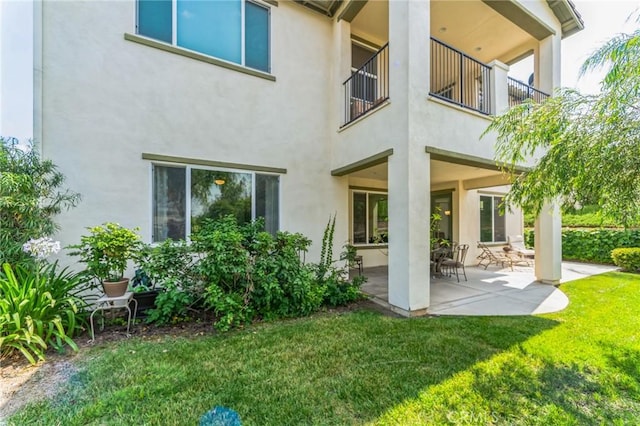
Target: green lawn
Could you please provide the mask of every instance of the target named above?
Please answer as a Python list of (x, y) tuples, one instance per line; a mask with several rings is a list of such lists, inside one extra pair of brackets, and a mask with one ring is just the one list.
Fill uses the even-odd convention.
[(421, 425), (426, 424), (640, 424), (640, 275), (610, 273), (562, 285), (570, 300), (570, 306), (561, 313), (531, 317), (453, 317), (397, 319), (366, 311), (320, 315), (303, 319), (256, 326), (245, 330), (212, 337), (192, 338), (165, 338), (155, 342), (133, 340), (93, 348), (81, 357), (81, 369), (55, 399), (28, 407), (11, 419), (10, 424), (115, 424), (195, 425), (202, 414), (218, 404), (238, 411), (244, 425), (361, 424)]

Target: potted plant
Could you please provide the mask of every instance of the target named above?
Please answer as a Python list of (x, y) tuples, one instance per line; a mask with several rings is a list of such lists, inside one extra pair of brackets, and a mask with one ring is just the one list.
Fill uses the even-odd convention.
[(80, 256), (80, 262), (87, 264), (87, 272), (102, 282), (105, 294), (110, 297), (116, 297), (124, 295), (127, 291), (129, 280), (123, 276), (129, 260), (135, 259), (142, 245), (140, 237), (137, 233), (138, 228), (131, 230), (114, 223), (106, 223), (100, 226), (88, 228), (90, 233), (81, 237), (81, 244), (70, 246), (70, 248), (77, 250), (69, 254)]
[(159, 290), (155, 288), (155, 283), (143, 269), (137, 269), (134, 276), (130, 281), (130, 290), (134, 293), (133, 297), (137, 302), (137, 310), (138, 316), (145, 317), (147, 310), (155, 308), (155, 301), (159, 293)]

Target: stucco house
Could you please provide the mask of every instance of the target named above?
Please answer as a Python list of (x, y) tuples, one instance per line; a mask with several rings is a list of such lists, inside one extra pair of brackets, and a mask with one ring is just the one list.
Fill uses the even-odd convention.
[[(366, 266), (388, 264), (389, 304), (404, 315), (424, 314), (430, 305), (429, 216), (437, 206), (443, 214), (439, 232), (446, 238), (476, 246), (475, 242), (502, 243), (508, 235), (522, 234), (522, 214), (516, 211), (503, 217), (497, 209), (509, 183), (494, 165), (494, 136), (479, 138), (493, 116), (528, 97), (544, 98), (560, 85), (561, 40), (584, 27), (579, 15), (570, 0), (471, 0), (467, 1), (349, 0), (237, 0), (215, 1), (171, 0), (124, 0), (120, 1), (47, 1), (34, 3), (34, 138), (67, 177), (69, 186), (84, 196), (80, 205), (60, 217), (62, 244), (76, 243), (86, 227), (109, 221), (140, 228), (146, 242), (158, 242), (168, 238), (186, 238), (204, 216), (233, 212), (246, 220), (264, 216), (268, 230), (300, 231), (315, 242), (311, 256), (317, 255), (323, 229), (331, 215), (337, 214), (335, 252), (347, 241), (357, 246)], [(560, 216), (551, 205), (536, 221), (536, 278), (553, 284), (560, 279)], [(534, 59), (533, 81), (528, 85), (508, 78), (508, 65), (532, 54)]]

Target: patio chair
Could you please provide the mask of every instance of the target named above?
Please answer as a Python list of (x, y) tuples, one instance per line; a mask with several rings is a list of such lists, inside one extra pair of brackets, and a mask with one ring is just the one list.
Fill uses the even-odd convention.
[(524, 239), (522, 235), (516, 235), (514, 236), (508, 236), (508, 247), (512, 250), (516, 252), (520, 257), (528, 263), (529, 260), (533, 261), (535, 256), (535, 251), (530, 249), (525, 248)]
[(477, 256), (478, 262), (478, 266), (484, 266), (485, 271), (491, 264), (494, 264), (502, 266), (508, 265), (513, 272), (513, 265), (514, 259), (506, 253), (494, 252), (485, 244), (481, 242), (478, 242), (478, 247), (482, 250), (481, 254)]
[(469, 248), (469, 244), (461, 244), (457, 245), (453, 253), (453, 259), (447, 259), (443, 261), (441, 265), (443, 269), (447, 271), (450, 277), (455, 269), (455, 274), (458, 282), (460, 282), (458, 270), (462, 268), (465, 281), (467, 281), (466, 272), (464, 263)]

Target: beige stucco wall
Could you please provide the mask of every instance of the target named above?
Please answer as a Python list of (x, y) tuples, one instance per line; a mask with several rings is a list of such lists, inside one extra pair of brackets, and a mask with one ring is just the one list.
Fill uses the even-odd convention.
[(200, 159), (286, 168), (288, 172), (281, 176), (281, 229), (304, 233), (315, 242), (308, 259), (316, 260), (324, 228), (330, 215), (337, 212), (336, 254), (347, 231), (347, 209), (348, 195), (346, 179), (330, 176), (330, 139), (335, 129), (329, 126), (329, 94), (333, 87), (326, 73), (333, 60), (331, 20), (287, 1), (271, 8), (271, 63), (275, 82), (205, 63), (124, 40), (124, 33), (135, 33), (135, 1), (106, 2), (75, 1), (71, 2), (44, 2), (43, 7), (43, 114), (35, 119), (42, 120), (44, 155), (53, 160), (67, 177), (69, 186), (83, 195), (81, 205), (58, 218), (63, 231), (58, 236), (64, 245), (77, 242), (85, 227), (109, 221), (140, 227), (144, 240), (150, 241), (151, 221), (151, 162), (140, 159), (143, 152)]
[[(478, 140), (491, 119), (429, 98), (429, 4), (425, 2), (389, 2), (390, 82), (390, 103), (352, 125), (340, 130), (344, 98), (342, 83), (350, 72), (350, 27), (347, 22), (333, 20), (286, 0), (271, 8), (271, 49), (272, 81), (124, 40), (124, 33), (135, 34), (135, 0), (112, 2), (83, 1), (42, 3), (42, 50), (34, 62), (42, 66), (42, 93), (35, 102), (43, 108), (35, 117), (36, 135), (41, 131), (44, 155), (54, 161), (68, 178), (69, 187), (83, 194), (83, 203), (58, 219), (63, 230), (58, 236), (64, 245), (77, 242), (85, 227), (108, 221), (140, 227), (144, 240), (151, 241), (151, 164), (140, 157), (147, 153), (288, 169), (281, 177), (280, 229), (303, 233), (315, 242), (308, 259), (317, 260), (322, 233), (330, 215), (338, 213), (334, 250), (337, 254), (349, 236), (349, 177), (331, 177), (330, 171), (392, 148), (388, 164), (392, 243), (387, 254), (375, 249), (366, 255), (365, 265), (381, 264), (388, 260), (390, 267), (390, 302), (405, 310), (420, 310), (429, 305), (428, 224), (431, 185), (429, 156), (423, 151), (426, 146), (492, 159), (495, 139), (491, 136)], [(475, 246), (479, 233), (478, 191), (465, 191), (456, 179), (455, 210), (478, 218), (454, 222), (454, 238)], [(558, 85), (559, 35), (544, 40), (535, 51), (539, 61), (537, 73), (543, 88)], [(560, 33), (559, 27), (545, 5), (529, 8)]]

